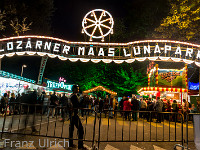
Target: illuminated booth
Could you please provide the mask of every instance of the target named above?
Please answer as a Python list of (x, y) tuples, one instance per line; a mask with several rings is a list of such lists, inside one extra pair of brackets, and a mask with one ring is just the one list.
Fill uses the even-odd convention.
[(165, 100), (177, 100), (177, 102), (182, 102), (182, 99), (187, 99), (188, 91), (187, 71), (187, 65), (182, 69), (162, 69), (158, 68), (158, 64), (157, 64), (153, 67), (152, 68), (152, 63), (151, 66), (149, 70), (147, 70), (148, 78), (148, 87), (144, 87), (139, 90), (138, 93), (141, 95), (143, 95), (151, 97), (159, 97)]
[(7, 72), (0, 70), (0, 96), (1, 96), (5, 93), (14, 93), (16, 96), (19, 93), (29, 93), (27, 92), (35, 90), (40, 93), (41, 93), (41, 91), (45, 90), (45, 87), (36, 84), (36, 81), (26, 78), (20, 76)]

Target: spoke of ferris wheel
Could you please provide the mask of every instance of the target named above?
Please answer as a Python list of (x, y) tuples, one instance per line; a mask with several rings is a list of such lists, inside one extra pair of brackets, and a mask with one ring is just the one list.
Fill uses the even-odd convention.
[(111, 20), (111, 18), (106, 19), (99, 22), (102, 23), (103, 23), (107, 21)]
[(97, 26), (94, 27), (96, 28), (94, 28), (92, 33), (91, 36), (93, 36), (97, 28)]
[(112, 28), (106, 25), (100, 24), (102, 26), (109, 29), (113, 29)]
[(104, 13), (104, 12), (103, 10), (99, 19), (99, 23), (100, 21), (101, 20)]
[(98, 20), (94, 11), (93, 12), (93, 16), (94, 14), (95, 21), (99, 21)]
[(90, 28), (94, 26), (95, 26), (95, 24), (91, 24), (91, 25), (85, 27), (84, 29)]
[(98, 26), (98, 27), (100, 31), (102, 37), (103, 35), (103, 34), (102, 30), (100, 26)]
[(97, 22), (88, 18), (84, 18), (87, 20), (91, 22), (95, 23)]

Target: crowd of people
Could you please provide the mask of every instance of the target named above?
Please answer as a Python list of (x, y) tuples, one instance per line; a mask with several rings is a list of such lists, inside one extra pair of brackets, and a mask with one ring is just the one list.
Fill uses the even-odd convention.
[[(194, 104), (190, 105), (184, 98), (182, 105), (175, 100), (171, 104), (171, 100), (164, 101), (157, 96), (157, 99), (145, 98), (137, 99), (135, 95), (130, 98), (124, 96), (118, 103), (118, 99), (112, 95), (108, 95), (104, 98), (97, 97), (86, 95), (79, 95), (78, 93), (78, 98), (80, 105), (79, 107), (82, 108), (92, 109), (98, 112), (104, 112), (106, 118), (107, 114), (111, 119), (115, 115), (113, 110), (128, 111), (144, 111), (167, 112), (180, 112), (185, 115), (187, 112), (196, 113), (197, 109)], [(55, 91), (52, 95), (51, 92), (48, 96), (44, 91), (41, 95), (37, 95), (36, 91), (28, 94), (21, 93), (23, 95), (18, 94), (16, 97), (14, 93), (4, 93), (1, 99), (0, 108), (2, 114), (9, 111), (9, 115), (19, 113), (19, 108), (17, 108), (15, 103), (42, 104), (42, 113), (48, 117), (51, 115), (52, 118), (58, 114), (61, 115), (62, 121), (64, 121), (68, 115), (70, 119), (70, 112), (69, 108), (73, 108), (70, 96), (66, 96), (65, 94), (56, 94)], [(126, 121), (127, 120), (137, 121), (137, 119), (145, 117), (148, 121), (152, 121), (153, 113), (151, 117), (149, 114), (133, 112), (126, 112), (122, 113)], [(85, 116), (87, 111), (81, 110), (81, 117)], [(161, 122), (161, 118), (158, 114), (157, 118), (157, 122)], [(58, 109), (59, 105), (62, 109)], [(131, 118), (132, 115), (132, 120)]]

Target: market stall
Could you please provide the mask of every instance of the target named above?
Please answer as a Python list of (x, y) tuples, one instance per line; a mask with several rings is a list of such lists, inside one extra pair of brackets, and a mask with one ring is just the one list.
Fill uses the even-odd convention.
[(35, 90), (39, 93), (40, 93), (45, 90), (45, 87), (42, 86), (35, 83), (36, 81), (26, 78), (20, 76), (7, 72), (0, 70), (0, 96), (1, 96), (5, 93), (14, 93), (16, 96), (19, 93), (29, 93), (27, 92)]
[(158, 68), (158, 64), (156, 64), (153, 68), (149, 70), (148, 75), (148, 87), (144, 87), (139, 90), (138, 93), (141, 95), (152, 97), (160, 97), (165, 100), (176, 100), (180, 103), (181, 103), (183, 99), (187, 99), (188, 92), (187, 69), (187, 65), (182, 69), (160, 69)]

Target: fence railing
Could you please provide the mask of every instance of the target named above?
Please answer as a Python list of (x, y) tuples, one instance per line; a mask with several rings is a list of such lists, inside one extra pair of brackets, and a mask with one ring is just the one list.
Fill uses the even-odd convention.
[[(172, 112), (166, 112), (144, 111), (122, 111), (104, 110), (106, 111), (100, 113), (98, 140), (97, 139), (98, 145), (98, 149), (100, 144), (100, 143), (105, 142), (181, 142), (182, 146), (184, 141), (183, 136), (183, 115), (178, 113)], [(103, 119), (105, 123), (105, 119), (103, 117), (104, 112), (106, 114), (111, 114), (108, 116), (113, 116), (115, 117), (111, 120), (114, 120), (112, 126), (110, 123), (110, 117), (106, 117), (107, 125), (107, 126), (102, 125), (102, 119)], [(142, 118), (138, 118), (138, 114), (140, 117)], [(119, 133), (120, 129), (122, 131)], [(132, 117), (130, 118), (131, 113)], [(133, 119), (134, 121), (131, 120)], [(106, 130), (106, 135), (105, 133)], [(113, 134), (110, 133), (115, 133)], [(181, 133), (179, 134), (176, 133)]]
[[(185, 114), (185, 117), (183, 114), (175, 112), (166, 112), (144, 111), (131, 111), (109, 110), (104, 110), (100, 112), (90, 109), (85, 108), (77, 110), (71, 109), (64, 106), (51, 106), (36, 104), (13, 103), (9, 105), (11, 106), (12, 115), (10, 116), (7, 115), (6, 110), (4, 112), (4, 117), (0, 118), (2, 123), (0, 124), (1, 132), (1, 140), (4, 135), (15, 134), (31, 135), (36, 136), (55, 138), (72, 139), (69, 134), (70, 134), (70, 118), (76, 110), (79, 114), (83, 126), (84, 134), (82, 141), (91, 143), (91, 147), (95, 147), (96, 144), (99, 150), (101, 143), (110, 142), (172, 142), (179, 143), (183, 146), (186, 142), (187, 148), (189, 142), (194, 142), (193, 117), (191, 117), (195, 114)], [(75, 133), (72, 140), (80, 140)]]

